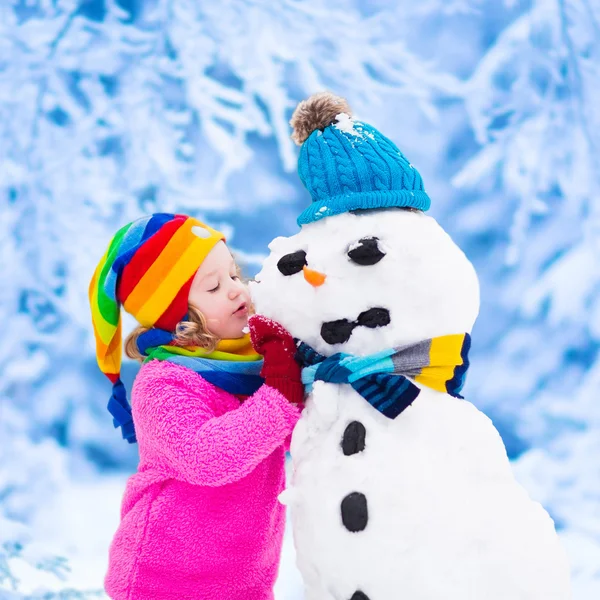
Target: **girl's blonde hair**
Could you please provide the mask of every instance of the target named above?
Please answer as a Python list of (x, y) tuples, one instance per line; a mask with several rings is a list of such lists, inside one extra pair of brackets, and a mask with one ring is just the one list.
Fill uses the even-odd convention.
[[(206, 324), (206, 320), (203, 314), (190, 304), (189, 307), (188, 320), (179, 322), (174, 333), (174, 343), (178, 346), (198, 346), (210, 352), (214, 351), (220, 339), (210, 332)], [(147, 357), (139, 352), (137, 341), (140, 335), (148, 331), (150, 329), (140, 325), (133, 330), (127, 337), (124, 345), (125, 349), (125, 353), (129, 358), (143, 362)]]

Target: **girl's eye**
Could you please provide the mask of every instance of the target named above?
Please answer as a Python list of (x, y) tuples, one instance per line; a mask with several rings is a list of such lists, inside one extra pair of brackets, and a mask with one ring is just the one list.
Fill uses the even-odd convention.
[(285, 255), (278, 261), (277, 266), (278, 270), (285, 276), (290, 276), (300, 272), (307, 263), (306, 258), (306, 252), (302, 250)]
[(377, 237), (367, 237), (361, 239), (349, 248), (347, 254), (350, 259), (357, 264), (363, 266), (373, 265), (379, 262), (386, 254), (380, 249)]
[(209, 294), (210, 293), (216, 292), (219, 289), (220, 285), (218, 283), (217, 286), (215, 288), (211, 289), (208, 290)]
[(241, 278), (237, 275), (231, 275), (230, 277), (235, 280), (239, 280)]

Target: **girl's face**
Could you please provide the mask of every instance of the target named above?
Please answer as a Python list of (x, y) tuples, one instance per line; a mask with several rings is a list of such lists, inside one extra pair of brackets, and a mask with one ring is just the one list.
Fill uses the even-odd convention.
[(243, 329), (247, 325), (250, 305), (250, 293), (238, 277), (236, 264), (224, 241), (219, 241), (209, 253), (196, 273), (191, 286), (188, 298), (188, 302), (202, 313), (206, 320), (209, 331), (220, 339), (234, 339), (244, 336)]

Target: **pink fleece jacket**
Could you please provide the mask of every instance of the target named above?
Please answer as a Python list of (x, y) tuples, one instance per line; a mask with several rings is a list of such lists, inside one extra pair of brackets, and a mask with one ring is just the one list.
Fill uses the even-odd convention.
[(276, 498), (285, 486), (285, 446), (301, 412), (276, 390), (265, 385), (241, 404), (238, 398), (214, 386), (189, 369), (172, 363), (153, 360), (142, 366), (135, 380), (132, 392), (132, 408), (140, 455), (139, 471), (129, 478), (121, 506), (121, 521), (109, 549), (109, 565), (104, 584), (107, 594), (114, 600), (271, 600), (278, 569), (285, 523), (285, 509)]

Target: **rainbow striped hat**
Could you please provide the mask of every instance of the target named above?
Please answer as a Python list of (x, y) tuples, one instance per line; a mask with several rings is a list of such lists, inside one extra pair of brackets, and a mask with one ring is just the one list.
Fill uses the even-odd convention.
[(205, 258), (218, 241), (225, 240), (224, 234), (191, 217), (177, 214), (157, 213), (137, 220), (121, 228), (112, 239), (106, 252), (96, 268), (89, 286), (89, 295), (96, 346), (97, 361), (101, 371), (113, 382), (113, 393), (108, 405), (115, 427), (122, 427), (123, 438), (130, 443), (136, 442), (131, 411), (120, 376), (122, 352), (121, 306), (142, 325), (173, 331), (188, 312), (188, 295), (195, 274)]

